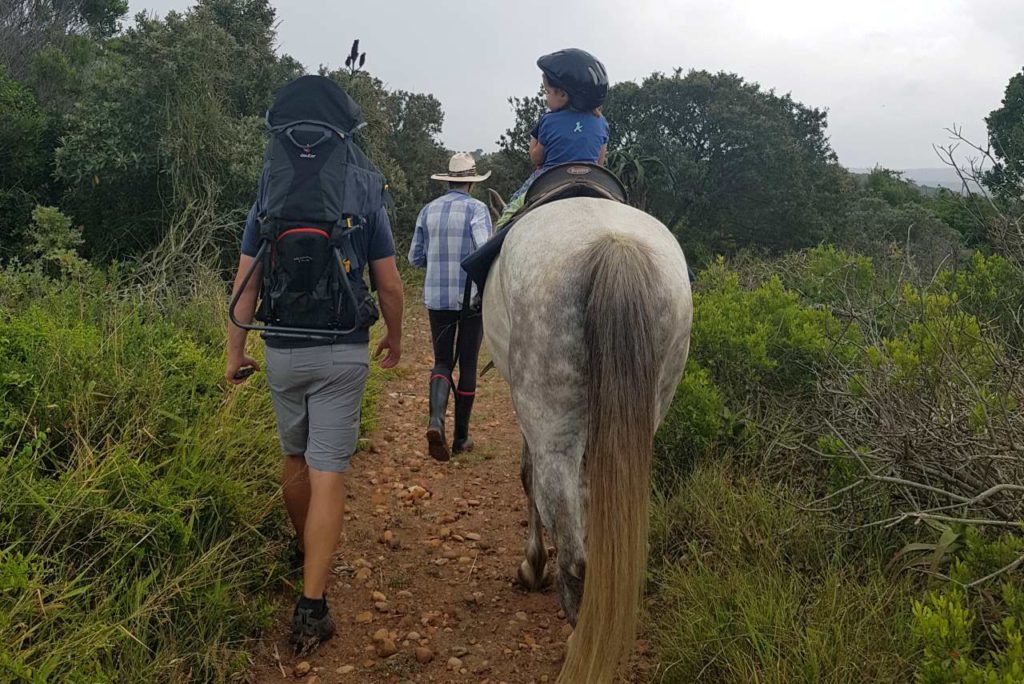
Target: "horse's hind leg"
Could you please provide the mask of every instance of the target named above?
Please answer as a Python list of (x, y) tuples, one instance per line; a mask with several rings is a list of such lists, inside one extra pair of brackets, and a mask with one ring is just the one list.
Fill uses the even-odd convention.
[(518, 568), (517, 576), (520, 584), (530, 591), (542, 590), (551, 584), (552, 578), (547, 569), (547, 551), (543, 543), (542, 522), (534, 499), (533, 488), (533, 471), (531, 454), (524, 438), (521, 465), (521, 478), (528, 505), (529, 519), (525, 549), (525, 559)]

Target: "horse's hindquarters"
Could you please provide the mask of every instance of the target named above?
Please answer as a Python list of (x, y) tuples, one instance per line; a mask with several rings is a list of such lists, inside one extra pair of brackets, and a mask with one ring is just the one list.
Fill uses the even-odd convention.
[(691, 319), (690, 292), (684, 257), (674, 237), (657, 220), (625, 205), (579, 197), (542, 207), (522, 218), (508, 238), (485, 291), (485, 334), (496, 364), (509, 382), (519, 423), (530, 453), (528, 492), (558, 548), (560, 597), (567, 615), (579, 614), (576, 635), (559, 682), (607, 683), (613, 679), (620, 656), (629, 650), (638, 609), (647, 539), (647, 501), (651, 447), (655, 426), (675, 391), (686, 355)]

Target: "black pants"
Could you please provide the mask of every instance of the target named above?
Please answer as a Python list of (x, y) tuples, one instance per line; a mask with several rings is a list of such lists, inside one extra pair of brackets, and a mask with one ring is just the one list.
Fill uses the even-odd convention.
[(460, 311), (436, 310), (428, 310), (435, 359), (431, 377), (442, 376), (451, 379), (454, 368), (456, 344), (458, 348), (459, 375), (456, 391), (459, 395), (472, 396), (476, 391), (478, 357), (482, 339), (482, 315), (476, 314), (460, 320)]

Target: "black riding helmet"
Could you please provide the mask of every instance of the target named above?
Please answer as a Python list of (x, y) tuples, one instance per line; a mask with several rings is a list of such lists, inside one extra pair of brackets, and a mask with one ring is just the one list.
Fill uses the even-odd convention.
[(582, 111), (588, 111), (598, 108), (604, 103), (608, 88), (608, 78), (605, 66), (595, 57), (582, 49), (570, 48), (551, 53), (538, 59), (537, 64), (546, 77), (550, 85), (565, 90), (569, 97), (571, 108)]

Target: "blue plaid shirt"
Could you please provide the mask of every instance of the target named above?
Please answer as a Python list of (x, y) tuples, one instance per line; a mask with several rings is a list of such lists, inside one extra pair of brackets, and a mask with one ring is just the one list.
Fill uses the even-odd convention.
[(425, 306), (432, 310), (460, 310), (467, 276), (460, 265), (463, 258), (485, 243), (491, 236), (491, 219), (485, 204), (462, 191), (452, 190), (423, 207), (417, 219), (408, 260), (415, 266), (426, 268), (424, 295)]

